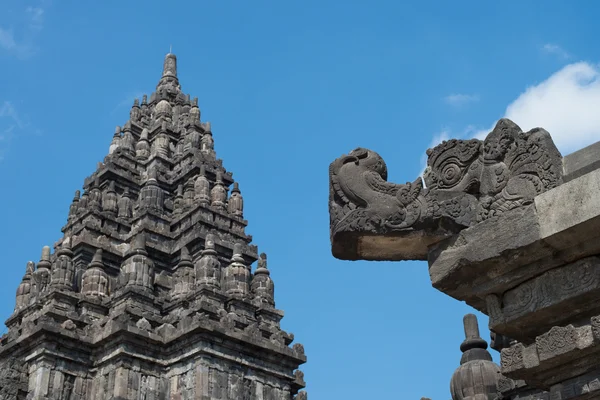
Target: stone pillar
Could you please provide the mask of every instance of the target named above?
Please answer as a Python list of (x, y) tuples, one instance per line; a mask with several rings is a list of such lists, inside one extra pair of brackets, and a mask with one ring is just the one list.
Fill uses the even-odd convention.
[(128, 391), (129, 371), (123, 367), (118, 367), (115, 372), (115, 376), (113, 392), (114, 398), (116, 400), (123, 400), (128, 399)]
[(194, 400), (212, 400), (210, 390), (210, 368), (206, 365), (200, 364), (196, 367), (195, 374), (195, 389)]
[(49, 385), (50, 373), (52, 366), (48, 361), (40, 361), (34, 365), (30, 373), (29, 385), (28, 392), (32, 395), (31, 400), (39, 400), (47, 398)]

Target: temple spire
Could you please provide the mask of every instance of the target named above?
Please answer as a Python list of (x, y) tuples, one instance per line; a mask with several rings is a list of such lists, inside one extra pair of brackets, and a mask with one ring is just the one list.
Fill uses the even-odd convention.
[(177, 59), (175, 55), (170, 52), (165, 56), (163, 65), (163, 69), (162, 76), (159, 82), (158, 87), (168, 83), (172, 83), (178, 86), (179, 84), (177, 74)]

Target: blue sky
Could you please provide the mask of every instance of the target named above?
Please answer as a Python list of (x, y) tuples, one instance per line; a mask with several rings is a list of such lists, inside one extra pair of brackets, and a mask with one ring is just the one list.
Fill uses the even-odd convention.
[[(245, 201), (245, 213), (254, 242), (267, 253), (276, 289), (277, 306), (287, 312), (282, 325), (304, 344), (309, 361), (304, 368), (310, 399), (449, 399), (449, 379), (459, 362), (463, 315), (471, 309), (431, 287), (426, 262), (379, 263), (338, 261), (331, 257), (328, 228), (328, 165), (332, 160), (358, 146), (373, 148), (386, 159), (392, 182), (413, 181), (423, 169), (425, 150), (445, 138), (479, 136), (505, 115), (526, 129), (541, 125), (551, 133), (564, 155), (600, 139), (600, 60), (598, 4), (592, 1), (416, 2), (382, 1), (239, 1), (137, 2), (31, 1), (3, 0), (0, 4), (0, 230), (3, 278), (0, 282), (0, 316), (4, 321), (14, 308), (14, 293), (29, 260), (39, 261), (41, 247), (59, 239), (72, 196), (107, 153), (115, 126), (126, 122), (134, 97), (153, 90), (160, 76), (164, 54), (173, 46), (183, 90), (198, 97), (203, 120), (212, 122), (217, 154), (239, 182)], [(488, 339), (487, 320), (480, 316), (483, 337)]]

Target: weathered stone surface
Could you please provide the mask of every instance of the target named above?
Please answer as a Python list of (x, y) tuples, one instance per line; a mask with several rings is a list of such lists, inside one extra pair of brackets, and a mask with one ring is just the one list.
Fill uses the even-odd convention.
[(517, 343), (508, 348), (502, 349), (501, 356), (502, 374), (512, 379), (522, 379), (538, 388), (549, 390), (552, 386), (586, 373), (595, 368), (600, 351), (600, 338), (594, 332), (597, 317), (595, 317), (580, 326), (569, 325), (565, 326), (554, 326), (548, 331), (536, 337), (535, 342), (529, 345)]
[(496, 332), (500, 332), (504, 335), (521, 340), (526, 340), (544, 332), (557, 325), (561, 325), (580, 318), (600, 313), (600, 305), (598, 301), (600, 294), (600, 257), (588, 257), (570, 264), (548, 271), (505, 292), (501, 298), (502, 307), (497, 309), (494, 313), (490, 312), (490, 328)]
[[(536, 197), (534, 204), (507, 212), (496, 218), (491, 218), (463, 231), (431, 248), (429, 255), (430, 274), (433, 286), (451, 296), (464, 301), (483, 312), (487, 313), (486, 296), (501, 294), (551, 269), (600, 253), (600, 207), (595, 206), (597, 194), (600, 189), (600, 169), (582, 176)], [(561, 207), (560, 204), (576, 204), (576, 207)], [(576, 290), (586, 291), (585, 284)], [(543, 301), (553, 302), (547, 295)]]
[(259, 257), (251, 237), (244, 232), (248, 222), (243, 219), (243, 199), (238, 185), (216, 157), (210, 124), (201, 122), (197, 101), (182, 93), (177, 76), (175, 55), (167, 54), (157, 92), (134, 103), (128, 122), (114, 131), (108, 155), (71, 202), (63, 238), (56, 243), (54, 253), (45, 246), (39, 264), (29, 263), (17, 292), (15, 312), (6, 322), (9, 332), (0, 339), (0, 399), (82, 399), (254, 399), (285, 400), (305, 396), (301, 390), (305, 385), (298, 367), (306, 361), (303, 346), (297, 343), (290, 347), (294, 338), (279, 327), (284, 313), (275, 308), (274, 287), (266, 263), (266, 255), (261, 256), (258, 271), (252, 272), (252, 265)]
[[(424, 178), (426, 186), (418, 180), (410, 184), (398, 185), (386, 181), (387, 173), (383, 159), (370, 150), (358, 149), (332, 163), (330, 169), (330, 207), (332, 252), (336, 258), (378, 260), (428, 259), (431, 282), (435, 288), (474, 307), (489, 316), (493, 348), (501, 351), (502, 376), (498, 381), (498, 399), (600, 399), (600, 378), (596, 375), (600, 367), (600, 307), (597, 300), (600, 295), (600, 178), (600, 142), (562, 158), (546, 132), (539, 128), (523, 134), (511, 121), (501, 120), (483, 142), (450, 140), (428, 151), (428, 165)], [(473, 390), (465, 392), (453, 391), (452, 398), (495, 399), (493, 394), (476, 397)], [(476, 371), (468, 371), (463, 378), (483, 382)]]
[(563, 158), (564, 170), (564, 181), (566, 182), (572, 180), (597, 169), (600, 168), (600, 141), (593, 144), (568, 155)]
[(450, 385), (453, 400), (488, 399), (496, 397), (499, 374), (499, 367), (492, 361), (492, 357), (487, 350), (487, 343), (480, 337), (478, 325), (475, 315), (471, 314), (467, 314), (463, 320), (465, 335), (465, 339), (460, 347), (463, 354), (461, 358), (461, 365), (453, 374)]
[[(597, 228), (600, 224), (600, 198), (598, 194), (600, 190), (600, 168), (570, 181), (552, 191), (552, 193), (539, 195), (535, 200), (535, 206), (539, 216), (541, 238), (557, 250), (573, 251), (574, 247), (598, 238), (600, 234)], [(578, 249), (592, 255), (600, 251), (598, 247), (590, 244), (590, 248)]]
[(382, 260), (427, 259), (428, 246), (479, 222), (532, 203), (534, 197), (562, 183), (562, 158), (547, 132), (538, 128), (525, 133), (511, 121), (503, 118), (485, 140), (449, 140), (428, 151), (428, 165), (424, 175), (425, 189), (420, 178), (412, 183), (398, 184), (387, 182), (387, 169), (384, 161), (378, 154), (370, 150), (359, 148), (333, 162), (330, 167), (330, 193), (329, 202), (332, 249), (334, 257), (351, 260), (359, 259)]

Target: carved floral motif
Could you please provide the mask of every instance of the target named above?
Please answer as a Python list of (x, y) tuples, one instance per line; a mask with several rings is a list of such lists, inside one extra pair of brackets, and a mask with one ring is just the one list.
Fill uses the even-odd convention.
[[(334, 161), (330, 166), (330, 194), (329, 203), (331, 236), (333, 245), (339, 233), (359, 233), (381, 235), (393, 233), (397, 235), (420, 232), (433, 237), (437, 231), (454, 232), (515, 208), (531, 204), (535, 196), (562, 183), (562, 158), (548, 132), (539, 128), (524, 132), (510, 120), (502, 118), (484, 141), (476, 139), (468, 140), (449, 140), (427, 151), (428, 159), (424, 176), (411, 183), (399, 184), (387, 182), (387, 166), (378, 154), (368, 149), (358, 148)], [(334, 254), (341, 257), (346, 255)]]

